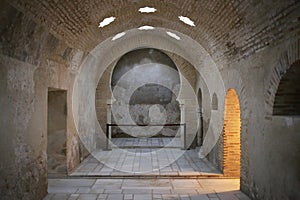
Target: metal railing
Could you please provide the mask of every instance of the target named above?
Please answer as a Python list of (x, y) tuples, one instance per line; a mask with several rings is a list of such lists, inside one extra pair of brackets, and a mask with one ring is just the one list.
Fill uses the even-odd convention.
[(183, 127), (183, 145), (183, 149), (185, 150), (187, 149), (186, 140), (186, 125), (185, 123), (183, 124), (106, 124), (106, 138), (107, 136), (106, 145), (106, 150), (111, 150), (109, 143), (111, 138), (109, 136), (109, 127), (113, 127), (128, 126), (134, 127), (135, 126), (139, 126), (143, 127), (150, 126), (156, 126), (171, 127), (180, 126), (178, 127)]

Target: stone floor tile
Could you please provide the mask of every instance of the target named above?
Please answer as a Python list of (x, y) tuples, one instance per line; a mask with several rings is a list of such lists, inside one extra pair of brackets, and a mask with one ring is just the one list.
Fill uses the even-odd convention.
[(53, 200), (68, 200), (70, 196), (70, 194), (56, 194), (50, 199)]
[(78, 200), (80, 194), (71, 194), (69, 198), (67, 199), (70, 200)]
[(133, 200), (133, 194), (125, 194), (124, 196), (124, 200)]
[(180, 196), (176, 194), (163, 194), (162, 196), (163, 200), (179, 200), (180, 198)]
[(163, 194), (162, 196), (163, 200), (180, 200), (180, 196), (176, 194)]
[(171, 190), (169, 189), (153, 189), (153, 194), (170, 194), (171, 192)]
[(180, 195), (180, 200), (190, 200), (190, 199), (189, 195), (185, 195), (187, 194), (183, 195)]
[(207, 194), (209, 198), (217, 198), (218, 197), (216, 193), (210, 193), (212, 194)]
[(220, 200), (239, 200), (239, 198), (235, 195), (236, 191), (235, 193), (233, 192), (226, 192), (222, 193), (217, 193), (218, 196)]
[(62, 187), (54, 186), (56, 187), (49, 187), (48, 189), (48, 193), (64, 194), (68, 194), (77, 193), (75, 192), (79, 189), (76, 187), (69, 187), (63, 186), (65, 187), (60, 186)]
[(152, 200), (152, 194), (134, 194), (134, 200)]
[(106, 189), (105, 188), (104, 193), (109, 194), (121, 194), (122, 193), (122, 189)]
[(123, 194), (108, 194), (107, 200), (123, 200), (124, 196)]
[(137, 189), (137, 188), (135, 189), (123, 189), (123, 193), (126, 194), (152, 194), (152, 189), (139, 189), (141, 188)]
[(198, 195), (190, 195), (190, 199), (193, 200), (209, 200), (209, 199), (207, 195), (203, 195), (202, 194)]
[(79, 187), (77, 191), (75, 192), (79, 194), (84, 193), (82, 194), (88, 193), (92, 190), (91, 189), (90, 187)]
[(186, 194), (193, 195), (198, 194), (197, 190), (192, 188), (177, 188), (173, 190), (172, 189), (171, 193), (178, 194)]
[(94, 189), (90, 189), (89, 193), (93, 193), (98, 194), (104, 193), (104, 189), (100, 188), (92, 188)]
[(80, 187), (84, 187), (84, 186), (88, 187), (93, 185), (95, 181), (94, 179), (90, 179), (81, 178), (77, 179), (48, 179), (48, 184), (49, 186), (53, 186), (62, 187), (67, 186), (67, 187), (71, 185), (72, 187), (76, 187), (76, 186)]
[(153, 199), (157, 200), (161, 200), (162, 199), (162, 195), (160, 194), (153, 194)]
[(99, 194), (97, 200), (106, 200), (108, 195), (109, 194)]
[(172, 187), (171, 181), (168, 179), (149, 179), (151, 180), (143, 179), (125, 179), (122, 186), (123, 189), (134, 189), (138, 188), (143, 189), (171, 189)]
[(80, 194), (79, 198), (77, 199), (80, 200), (96, 200), (98, 196), (97, 194)]
[(174, 179), (173, 181), (172, 179), (172, 184), (174, 188), (192, 188), (194, 189), (201, 188), (201, 187), (197, 180), (195, 179)]
[(209, 187), (210, 188), (199, 188), (195, 190), (199, 193), (197, 194), (216, 194), (214, 189), (213, 189)]

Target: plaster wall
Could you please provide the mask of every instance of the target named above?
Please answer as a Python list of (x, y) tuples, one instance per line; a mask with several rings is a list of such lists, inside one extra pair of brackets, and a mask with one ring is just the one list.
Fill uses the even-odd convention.
[[(5, 2), (0, 3), (0, 13), (1, 23), (0, 27), (1, 37), (0, 60), (0, 106), (1, 110), (0, 123), (0, 131), (1, 135), (0, 146), (0, 193), (1, 199), (26, 199), (30, 200), (43, 198), (47, 192), (47, 97), (48, 87), (64, 89), (68, 91), (67, 102), (67, 106), (70, 107), (71, 102), (72, 86), (75, 77), (77, 61), (73, 59), (74, 55), (79, 52), (72, 49), (48, 33), (41, 27)], [(79, 142), (74, 124), (72, 118), (72, 110), (69, 109), (67, 123), (67, 164), (68, 170), (72, 170), (79, 162), (80, 158), (79, 147)]]

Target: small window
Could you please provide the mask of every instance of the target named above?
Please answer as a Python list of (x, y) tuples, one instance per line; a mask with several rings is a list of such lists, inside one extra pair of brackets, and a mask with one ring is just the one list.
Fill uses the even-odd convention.
[(300, 115), (300, 63), (300, 59), (293, 64), (291, 66), (286, 72), (282, 72), (286, 74), (284, 74), (281, 79), (276, 93), (275, 98), (273, 109), (273, 115), (293, 116)]
[(218, 110), (218, 99), (216, 93), (214, 93), (212, 97), (212, 110)]

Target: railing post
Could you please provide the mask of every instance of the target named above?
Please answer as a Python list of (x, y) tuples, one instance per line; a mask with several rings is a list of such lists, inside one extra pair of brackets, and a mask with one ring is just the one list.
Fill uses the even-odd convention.
[(184, 128), (184, 148), (182, 149), (187, 150), (186, 139), (187, 141), (186, 132), (186, 123), (183, 124)]
[(110, 99), (108, 100), (107, 101), (107, 116), (106, 133), (106, 150), (111, 150), (111, 135), (112, 133), (110, 124), (111, 125), (112, 123), (112, 107), (111, 109), (113, 101), (114, 100)]
[(185, 114), (185, 109), (184, 100), (180, 100), (180, 104), (181, 118), (180, 122), (181, 126), (183, 123), (183, 130), (182, 128), (180, 129), (181, 131), (180, 135), (182, 144), (182, 149), (185, 150), (187, 149), (187, 146), (186, 141), (187, 143), (186, 139), (187, 141), (186, 130)]

